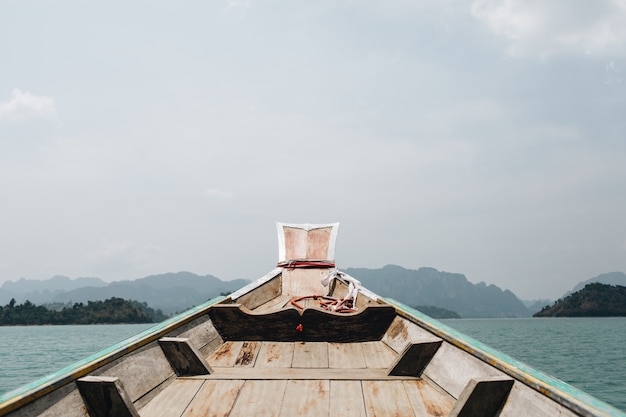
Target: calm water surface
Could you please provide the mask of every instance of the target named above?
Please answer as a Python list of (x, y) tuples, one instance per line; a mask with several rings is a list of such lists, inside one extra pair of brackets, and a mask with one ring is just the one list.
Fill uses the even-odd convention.
[(75, 325), (53, 326), (0, 326), (0, 395), (41, 377), (45, 376), (134, 335), (154, 325), (152, 324), (131, 324), (127, 325)]
[(482, 319), (442, 320), (443, 323), (549, 375), (553, 376), (590, 394), (626, 412), (626, 318), (557, 318), (513, 319)]
[[(567, 318), (547, 319), (478, 319), (442, 320), (445, 324), (543, 372), (560, 379), (622, 410), (626, 410), (626, 318)], [(0, 328), (0, 395), (73, 363), (149, 328), (149, 324), (136, 325), (21, 326)]]

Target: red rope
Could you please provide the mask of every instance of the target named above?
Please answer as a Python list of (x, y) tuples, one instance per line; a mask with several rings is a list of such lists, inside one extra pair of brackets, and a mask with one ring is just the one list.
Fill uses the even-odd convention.
[(276, 265), (279, 267), (282, 267), (290, 269), (299, 268), (335, 268), (335, 263), (330, 261), (322, 260), (289, 260), (287, 261), (280, 262)]
[(320, 307), (324, 309), (329, 311), (333, 311), (339, 313), (343, 313), (356, 312), (357, 310), (354, 305), (352, 298), (345, 299), (328, 296), (316, 295), (310, 295), (308, 296), (303, 296), (291, 299), (290, 303), (299, 309), (304, 310), (304, 307), (298, 303), (299, 301), (310, 298), (314, 300), (320, 300)]

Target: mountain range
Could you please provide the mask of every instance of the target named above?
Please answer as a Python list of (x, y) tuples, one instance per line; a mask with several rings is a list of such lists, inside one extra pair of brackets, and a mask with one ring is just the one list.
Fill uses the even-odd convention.
[(211, 275), (200, 276), (189, 272), (179, 272), (154, 275), (134, 280), (118, 281), (107, 283), (98, 278), (78, 278), (74, 280), (61, 276), (56, 276), (48, 280), (33, 280), (21, 279), (15, 282), (5, 282), (0, 289), (0, 304), (5, 305), (13, 298), (19, 303), (28, 300), (35, 304), (74, 303), (93, 301), (101, 301), (114, 297), (145, 302), (152, 308), (161, 310), (168, 315), (183, 311), (190, 307), (200, 304), (221, 294), (234, 291), (249, 283), (248, 280), (223, 281)]
[[(179, 272), (153, 275), (138, 279), (107, 283), (99, 278), (80, 278), (72, 279), (62, 276), (55, 276), (46, 280), (35, 280), (23, 279), (5, 282), (0, 288), (0, 305), (6, 305), (13, 297), (19, 304), (27, 300), (35, 304), (73, 303), (104, 300), (114, 297), (145, 302), (151, 307), (169, 315), (183, 311), (217, 296), (237, 290), (251, 281), (244, 279), (225, 281), (211, 275), (202, 276), (189, 272)], [(413, 270), (394, 265), (388, 265), (380, 269), (348, 268), (345, 272), (361, 281), (365, 287), (382, 296), (392, 298), (412, 306), (433, 306), (456, 312), (463, 318), (502, 317), (528, 317), (553, 301), (549, 300), (522, 301), (510, 291), (482, 282), (473, 285), (463, 274), (445, 272), (426, 267)], [(626, 274), (615, 272), (592, 278), (577, 285), (574, 290), (589, 283), (598, 282), (615, 285), (626, 285)]]
[(440, 307), (457, 312), (462, 318), (501, 317), (530, 317), (530, 313), (524, 304), (510, 290), (503, 290), (494, 285), (488, 285), (483, 282), (473, 284), (462, 274), (445, 272), (426, 267), (415, 270), (406, 269), (395, 265), (388, 265), (380, 269), (348, 268), (345, 272), (361, 281), (363, 286), (378, 294), (392, 298), (409, 305), (423, 305)]
[(586, 287), (588, 284), (597, 283), (612, 285), (626, 286), (626, 275), (622, 272), (611, 272), (602, 274), (579, 283), (570, 291), (564, 294), (562, 298), (564, 298), (571, 294), (579, 291)]

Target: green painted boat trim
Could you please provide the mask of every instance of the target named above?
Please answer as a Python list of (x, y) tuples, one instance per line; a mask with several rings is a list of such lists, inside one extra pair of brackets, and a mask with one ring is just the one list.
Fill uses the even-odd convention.
[(399, 315), (416, 324), (455, 346), (502, 371), (510, 376), (579, 414), (586, 417), (596, 417), (600, 416), (613, 417), (626, 417), (626, 413), (558, 379), (543, 373), (454, 329), (412, 308), (392, 299), (381, 298), (386, 302), (395, 306)]
[(212, 305), (222, 302), (228, 297), (220, 296), (160, 323), (138, 334), (55, 372), (0, 396), (0, 417), (74, 381), (103, 366), (160, 338), (174, 330), (204, 315)]

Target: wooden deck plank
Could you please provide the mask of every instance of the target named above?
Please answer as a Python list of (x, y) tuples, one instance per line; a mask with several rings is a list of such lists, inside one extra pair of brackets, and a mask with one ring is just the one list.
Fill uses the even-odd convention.
[(287, 305), (288, 305), (290, 300), (290, 295), (282, 294), (274, 298), (261, 305), (255, 309), (254, 308), (255, 313), (265, 313), (273, 310), (282, 308)]
[(387, 369), (381, 368), (346, 369), (342, 368), (271, 368), (215, 367), (213, 373), (208, 375), (185, 377), (186, 378), (204, 380), (222, 380), (235, 379), (254, 380), (299, 379), (317, 379), (340, 380), (370, 380), (391, 381), (420, 379), (416, 377), (406, 376), (389, 376)]
[(351, 368), (353, 369), (366, 368), (366, 361), (363, 350), (360, 343), (328, 343), (328, 354), (329, 368)]
[(243, 345), (243, 342), (226, 342), (208, 356), (207, 361), (210, 366), (223, 367), (230, 367), (234, 366)]
[(182, 416), (183, 417), (218, 417), (227, 416), (231, 409), (244, 383), (242, 380), (230, 380), (228, 381), (206, 381)]
[(228, 417), (274, 417), (279, 416), (287, 383), (287, 380), (266, 380), (262, 381), (258, 380), (250, 380), (245, 382), (231, 411)]
[(324, 416), (329, 415), (329, 399), (330, 383), (326, 380), (289, 380), (284, 395), (280, 416), (288, 417), (299, 416)]
[(282, 273), (282, 293), (294, 296), (319, 295), (324, 295), (327, 293), (328, 289), (321, 284), (321, 280), (328, 274), (329, 269), (323, 268), (314, 268), (310, 269), (306, 268), (296, 268), (294, 269), (284, 269)]
[(194, 380), (180, 379), (174, 381), (165, 389), (161, 392), (149, 403), (138, 411), (141, 417), (180, 417), (204, 383), (202, 380)]
[(435, 389), (425, 380), (402, 381), (406, 391), (410, 402), (416, 417), (434, 417), (447, 416), (455, 404), (455, 399), (440, 389)]
[(361, 381), (330, 380), (330, 411), (329, 415), (345, 417), (366, 417), (366, 412), (362, 390)]
[(242, 347), (240, 351), (234, 364), (234, 366), (245, 367), (253, 367), (256, 360), (258, 352), (261, 346), (261, 342), (243, 342)]
[(297, 368), (328, 368), (329, 365), (328, 360), (328, 343), (324, 342), (295, 342), (292, 367)]
[(286, 368), (291, 367), (294, 350), (294, 342), (263, 342), (258, 353), (256, 362), (254, 366), (258, 368)]
[(388, 345), (381, 341), (376, 341), (374, 342), (364, 342), (361, 344), (367, 368), (389, 368), (396, 358), (397, 354)]
[(311, 298), (312, 299), (306, 299), (299, 302), (299, 304), (306, 308), (311, 308), (320, 307), (319, 301)]
[(362, 384), (367, 416), (370, 417), (393, 417), (400, 416), (411, 417), (415, 415), (412, 407), (410, 403), (402, 381), (363, 381)]

